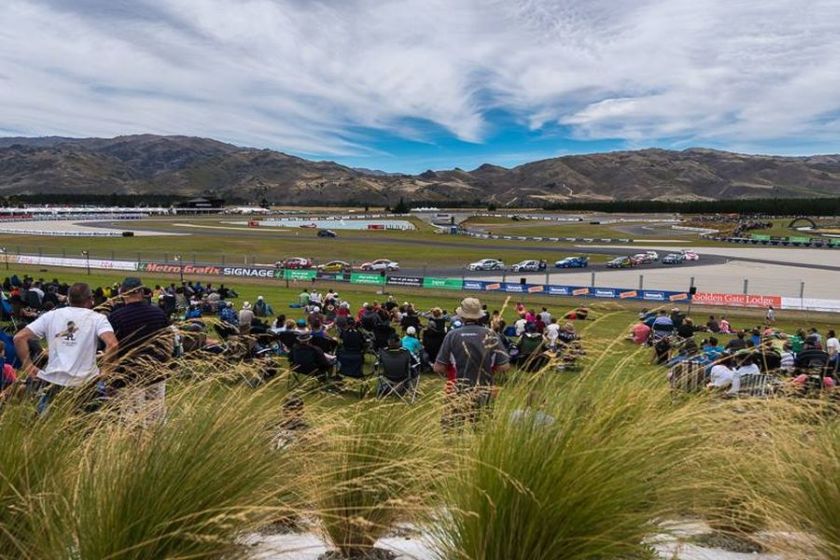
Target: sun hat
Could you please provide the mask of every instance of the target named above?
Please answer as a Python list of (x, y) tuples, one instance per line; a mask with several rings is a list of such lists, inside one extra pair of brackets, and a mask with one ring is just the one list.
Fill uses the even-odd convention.
[(262, 301), (264, 299), (262, 295), (260, 295), (257, 297), (257, 301)]
[(456, 310), (456, 314), (463, 319), (474, 319), (472, 320), (480, 319), (485, 315), (480, 302), (477, 298), (468, 297), (463, 299), (460, 306)]
[(245, 301), (244, 303), (243, 301), (242, 308), (244, 310), (248, 310), (251, 308), (251, 304), (249, 302)]

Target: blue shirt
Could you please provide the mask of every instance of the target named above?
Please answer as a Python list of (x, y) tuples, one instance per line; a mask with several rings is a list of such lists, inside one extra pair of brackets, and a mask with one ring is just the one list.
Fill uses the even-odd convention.
[(415, 337), (406, 335), (401, 339), (401, 343), (402, 347), (410, 351), (414, 355), (419, 357), (422, 353), (422, 345), (420, 341)]

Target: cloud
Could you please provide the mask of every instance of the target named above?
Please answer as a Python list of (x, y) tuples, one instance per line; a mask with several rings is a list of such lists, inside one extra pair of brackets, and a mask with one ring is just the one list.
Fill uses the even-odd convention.
[[(632, 144), (774, 146), (788, 151), (799, 141), (837, 151), (840, 146), (840, 4), (833, 0), (752, 2), (745, 0), (458, 0), (338, 0), (317, 2), (300, 0), (5, 0), (0, 16), (0, 107), (0, 129), (35, 135), (107, 136), (143, 132), (208, 136), (245, 145), (268, 146), (292, 152), (333, 157), (373, 153), (372, 144), (378, 133), (421, 141), (436, 141), (428, 132), (442, 130), (461, 141), (482, 143), (499, 133), (493, 112), (504, 111), (523, 127), (538, 130), (560, 127), (577, 140), (618, 139)], [(435, 126), (412, 126), (423, 121)]]

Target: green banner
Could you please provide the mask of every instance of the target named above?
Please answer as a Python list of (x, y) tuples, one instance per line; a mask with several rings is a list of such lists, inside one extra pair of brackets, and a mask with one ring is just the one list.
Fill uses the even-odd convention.
[(768, 235), (752, 234), (751, 237), (753, 240), (762, 241), (768, 241), (772, 238), (770, 237), (772, 236)]
[(441, 278), (425, 277), (423, 280), (423, 288), (437, 288), (459, 290), (463, 290), (463, 280), (459, 278)]
[(301, 280), (310, 281), (316, 277), (317, 272), (316, 270), (300, 269), (285, 269), (284, 272), (284, 279), (289, 280)]
[(831, 238), (830, 243), (832, 245), (840, 245), (840, 238)]
[(377, 273), (376, 274), (366, 273), (351, 273), (350, 278), (350, 282), (354, 284), (358, 284), (381, 285), (385, 283), (385, 277)]
[(805, 244), (810, 243), (811, 239), (810, 237), (796, 236), (790, 236), (792, 237), (788, 237), (788, 241), (792, 243), (801, 243)]

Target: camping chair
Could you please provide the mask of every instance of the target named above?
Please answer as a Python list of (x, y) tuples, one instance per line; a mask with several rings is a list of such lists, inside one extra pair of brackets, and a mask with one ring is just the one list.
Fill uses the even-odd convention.
[(371, 376), (365, 374), (364, 368), (365, 360), (365, 352), (355, 351), (347, 351), (340, 345), (336, 352), (337, 364), (337, 372), (345, 382), (350, 381), (358, 384), (359, 398), (364, 398), (370, 390)]
[(318, 380), (320, 387), (327, 387), (332, 374), (332, 367), (325, 370), (323, 370), (315, 364), (314, 355), (312, 351), (307, 345), (295, 344), (290, 350), (288, 357), (290, 374), (288, 384), (290, 390), (311, 380)]
[(403, 348), (397, 349), (383, 349), (379, 353), (373, 369), (374, 375), (378, 381), (377, 398), (384, 398), (388, 396), (396, 396), (408, 405), (416, 401), (419, 382), (419, 361), (407, 350)]
[(517, 346), (519, 353), (517, 357), (517, 361), (521, 370), (531, 373), (538, 371), (544, 367), (548, 362), (548, 358), (543, 353), (544, 346), (542, 336), (536, 334), (529, 336), (527, 333), (522, 335)]
[(276, 335), (277, 340), (280, 342), (285, 349), (286, 353), (289, 353), (293, 347), (297, 344), (297, 333), (293, 331), (282, 331)]
[(671, 369), (668, 376), (670, 387), (674, 392), (695, 393), (702, 392), (706, 384), (706, 367), (702, 362), (695, 360), (685, 360), (674, 365)]
[(772, 396), (776, 390), (777, 384), (775, 377), (763, 373), (759, 374), (751, 374), (740, 376), (740, 387), (738, 393), (738, 397), (751, 397), (766, 398)]

